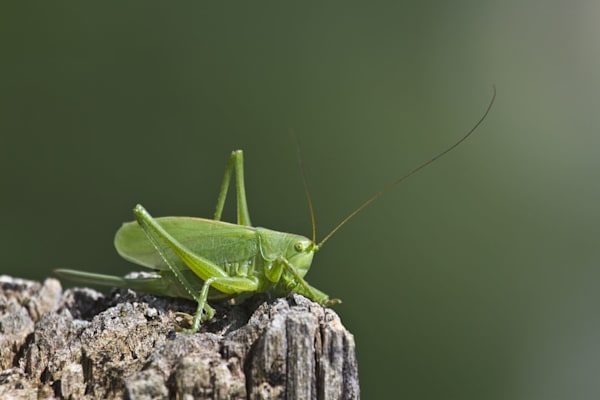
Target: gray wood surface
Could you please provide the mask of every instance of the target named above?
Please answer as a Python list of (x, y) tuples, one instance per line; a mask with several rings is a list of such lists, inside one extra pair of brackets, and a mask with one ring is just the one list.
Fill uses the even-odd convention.
[(66, 398), (81, 399), (103, 398), (160, 399), (359, 399), (359, 387), (354, 338), (343, 326), (335, 312), (297, 295), (268, 301), (264, 298), (253, 298), (241, 305), (224, 304), (217, 307), (217, 316), (197, 334), (175, 332), (176, 311), (194, 312), (195, 304), (187, 301), (142, 295), (129, 291), (114, 291), (106, 296), (89, 288), (79, 288), (63, 291), (57, 279), (47, 279), (43, 284), (0, 275), (0, 399)]

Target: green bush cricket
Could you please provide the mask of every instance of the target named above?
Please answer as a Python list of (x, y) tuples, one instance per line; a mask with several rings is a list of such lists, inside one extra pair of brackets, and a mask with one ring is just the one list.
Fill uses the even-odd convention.
[[(312, 221), (312, 240), (300, 235), (275, 231), (251, 225), (245, 192), (242, 150), (232, 152), (226, 169), (218, 198), (214, 220), (188, 217), (169, 217), (153, 218), (139, 203), (133, 210), (136, 221), (126, 223), (117, 231), (114, 241), (117, 252), (125, 259), (153, 270), (152, 275), (131, 278), (64, 269), (54, 270), (59, 276), (87, 283), (132, 289), (164, 296), (188, 298), (196, 301), (198, 305), (188, 332), (197, 332), (202, 322), (211, 319), (215, 312), (206, 300), (225, 300), (244, 294), (258, 292), (271, 292), (279, 296), (293, 292), (303, 295), (324, 306), (329, 306), (341, 303), (309, 284), (304, 278), (310, 268), (314, 254), (344, 225), (360, 212), (401, 182), (446, 154), (466, 140), (485, 119), (492, 107), (496, 93), (494, 88), (491, 100), (485, 112), (472, 129), (451, 146), (389, 184), (379, 192), (369, 198), (346, 217), (317, 244), (314, 213), (304, 174), (303, 179)], [(233, 173), (234, 173), (237, 199), (237, 224), (222, 222), (221, 217)]]

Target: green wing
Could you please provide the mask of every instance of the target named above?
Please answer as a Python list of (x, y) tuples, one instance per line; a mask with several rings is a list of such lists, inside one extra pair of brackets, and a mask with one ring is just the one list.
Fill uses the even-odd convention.
[[(155, 271), (128, 277), (123, 277), (65, 269), (58, 269), (54, 272), (61, 277), (87, 284), (133, 289), (138, 291), (165, 296), (193, 299), (193, 297), (174, 275), (157, 252), (136, 221), (124, 224), (116, 233), (114, 243), (119, 254), (124, 258), (139, 265), (153, 269)], [(190, 250), (219, 265), (245, 261), (258, 256), (258, 239), (255, 228), (242, 226), (219, 221), (187, 217), (164, 217), (156, 219), (165, 230)], [(186, 276), (192, 292), (196, 294), (200, 293), (204, 282), (175, 255), (171, 258), (181, 264), (180, 272)], [(208, 297), (215, 300), (232, 297), (211, 288)]]
[[(155, 219), (166, 231), (191, 251), (219, 265), (223, 265), (228, 262), (241, 262), (255, 257), (260, 250), (255, 228), (200, 218), (184, 217), (162, 217)], [(166, 271), (168, 268), (140, 227), (136, 222), (129, 222), (122, 225), (115, 235), (114, 243), (118, 253), (127, 260), (146, 267)]]

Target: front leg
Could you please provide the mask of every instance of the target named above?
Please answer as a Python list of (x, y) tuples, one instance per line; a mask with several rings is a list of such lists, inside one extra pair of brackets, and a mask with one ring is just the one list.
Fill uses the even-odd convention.
[[(300, 275), (295, 267), (285, 258), (281, 257), (278, 261), (278, 264), (285, 267), (288, 272), (292, 275), (297, 284), (297, 285), (294, 289), (295, 292), (309, 298), (314, 301), (322, 305), (329, 306), (341, 303), (341, 299), (330, 299), (329, 295), (312, 286)], [(281, 276), (281, 272), (279, 272), (279, 276)]]

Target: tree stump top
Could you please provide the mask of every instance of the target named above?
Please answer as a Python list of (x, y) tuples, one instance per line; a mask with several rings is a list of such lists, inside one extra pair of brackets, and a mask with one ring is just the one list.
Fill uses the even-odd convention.
[(108, 296), (88, 288), (74, 288), (63, 291), (57, 279), (47, 279), (44, 284), (0, 275), (0, 399), (69, 398), (85, 399), (100, 398), (159, 399), (166, 398), (238, 399), (359, 399), (359, 387), (354, 338), (343, 326), (335, 312), (298, 295), (266, 301), (264, 296), (252, 298), (240, 305), (223, 304), (217, 306), (217, 315), (196, 334), (176, 332), (176, 312), (193, 312), (196, 305), (190, 301), (137, 294), (132, 291), (114, 290)]

